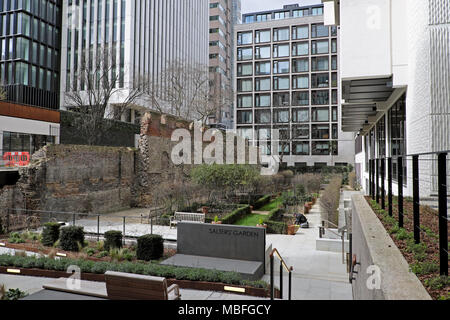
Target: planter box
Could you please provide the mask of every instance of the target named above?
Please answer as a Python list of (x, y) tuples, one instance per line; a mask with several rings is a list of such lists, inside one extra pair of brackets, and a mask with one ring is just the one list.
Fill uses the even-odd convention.
[[(245, 294), (237, 293), (233, 292), (233, 294), (238, 294), (259, 297), (270, 297), (270, 293), (269, 290), (238, 285), (232, 285), (221, 283), (198, 281), (167, 279), (168, 285), (177, 284), (180, 288), (206, 291), (227, 292), (224, 287), (233, 287), (245, 289)], [(70, 274), (60, 271), (37, 269), (29, 269), (10, 267), (0, 267), (0, 274), (12, 274), (7, 272), (7, 269), (11, 269), (20, 270), (20, 274), (13, 274), (16, 275), (51, 278), (68, 278)], [(104, 274), (81, 273), (81, 280), (101, 282), (105, 282)], [(280, 291), (275, 287), (275, 298), (280, 298)]]

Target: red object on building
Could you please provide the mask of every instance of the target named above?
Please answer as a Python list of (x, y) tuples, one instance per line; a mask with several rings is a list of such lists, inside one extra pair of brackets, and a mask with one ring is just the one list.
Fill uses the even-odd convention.
[(8, 167), (18, 167), (27, 166), (30, 162), (30, 156), (29, 152), (7, 152), (3, 154), (3, 159), (5, 162), (5, 166)]

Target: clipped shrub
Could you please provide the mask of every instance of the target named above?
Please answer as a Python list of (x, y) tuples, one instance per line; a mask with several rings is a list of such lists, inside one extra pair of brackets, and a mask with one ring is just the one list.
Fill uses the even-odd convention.
[(159, 235), (145, 235), (138, 238), (137, 243), (137, 259), (147, 261), (160, 259), (163, 255), (164, 249), (163, 245), (164, 239)]
[(277, 234), (287, 234), (287, 229), (288, 227), (286, 223), (282, 222), (273, 221), (269, 220), (270, 221), (266, 221), (267, 227), (267, 231), (268, 233)]
[(70, 226), (66, 227), (60, 229), (60, 239), (59, 237), (60, 244), (60, 248), (66, 251), (78, 252), (80, 248), (84, 243), (84, 227)]
[(104, 233), (105, 238), (104, 245), (104, 249), (105, 251), (109, 251), (112, 249), (118, 249), (122, 248), (122, 242), (123, 238), (122, 233), (121, 231), (108, 231)]
[(60, 224), (58, 223), (49, 222), (49, 223), (44, 224), (44, 228), (42, 234), (42, 238), (41, 243), (45, 246), (52, 247), (59, 238), (60, 234)]
[(251, 214), (251, 209), (249, 205), (243, 207), (241, 207), (237, 209), (222, 219), (222, 223), (225, 224), (233, 224), (235, 223), (247, 215)]
[(254, 204), (254, 209), (258, 209), (264, 207), (265, 205), (270, 203), (271, 201), (272, 196), (271, 195), (267, 195), (257, 200)]

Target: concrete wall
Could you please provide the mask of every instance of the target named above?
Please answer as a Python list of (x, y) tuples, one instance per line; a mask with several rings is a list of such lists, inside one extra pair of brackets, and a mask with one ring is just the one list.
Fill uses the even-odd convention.
[[(362, 195), (354, 195), (352, 198), (352, 222), (353, 242), (352, 253), (356, 256), (356, 260), (359, 264), (354, 267), (354, 280), (352, 284), (353, 290), (353, 296), (355, 300), (431, 300), (431, 298), (419, 280), (413, 273), (409, 271), (409, 265), (365, 199)], [(367, 272), (370, 266), (375, 266), (379, 268), (380, 272), (380, 288), (370, 289), (367, 284), (371, 273)]]

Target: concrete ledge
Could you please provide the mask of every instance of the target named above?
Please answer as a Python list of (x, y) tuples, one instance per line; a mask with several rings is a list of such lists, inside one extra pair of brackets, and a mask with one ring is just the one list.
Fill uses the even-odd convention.
[[(340, 253), (342, 252), (342, 240), (334, 239), (319, 238), (317, 239), (316, 240), (316, 250), (319, 251), (335, 252)], [(349, 242), (348, 240), (344, 240), (344, 248), (345, 252), (349, 252)]]
[[(359, 265), (355, 266), (356, 275), (354, 273), (353, 290), (354, 299), (359, 300), (431, 300), (430, 296), (417, 277), (409, 269), (409, 265), (367, 202), (363, 195), (354, 195), (352, 198), (352, 208), (353, 252)], [(370, 275), (367, 273), (368, 267), (373, 265), (378, 266), (381, 272), (381, 284), (380, 289), (369, 289), (367, 285), (367, 281)]]

